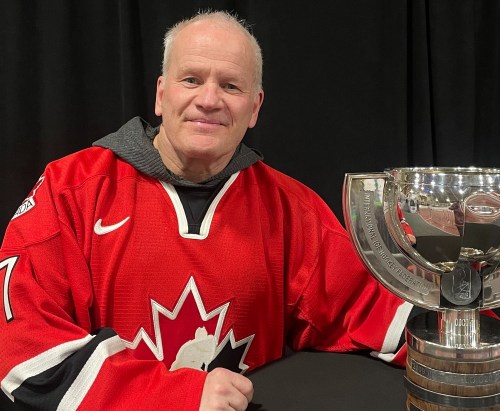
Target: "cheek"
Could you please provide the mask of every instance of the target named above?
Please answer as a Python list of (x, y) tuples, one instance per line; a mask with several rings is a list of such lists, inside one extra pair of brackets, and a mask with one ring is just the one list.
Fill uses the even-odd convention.
[(232, 105), (228, 106), (232, 115), (233, 119), (237, 120), (241, 122), (246, 121), (251, 117), (252, 113), (252, 106), (247, 101), (243, 102), (244, 101), (239, 101), (235, 104), (234, 101)]
[(170, 91), (169, 97), (162, 100), (163, 108), (163, 112), (171, 116), (182, 116), (183, 112), (186, 111), (190, 104), (190, 97), (178, 92), (177, 90)]
[(250, 128), (254, 126), (256, 121), (256, 113), (253, 108), (253, 105), (247, 105), (242, 112), (240, 116), (240, 120), (245, 126)]

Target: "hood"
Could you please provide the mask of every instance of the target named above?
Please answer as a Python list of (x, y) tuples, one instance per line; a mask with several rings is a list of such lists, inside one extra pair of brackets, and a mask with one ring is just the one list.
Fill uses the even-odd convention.
[(241, 143), (237, 148), (231, 160), (224, 170), (219, 173), (200, 183), (194, 183), (184, 179), (170, 171), (163, 163), (159, 153), (153, 145), (153, 140), (159, 131), (159, 127), (153, 127), (140, 117), (134, 117), (115, 132), (108, 135), (94, 142), (92, 145), (110, 149), (119, 157), (130, 164), (135, 168), (145, 174), (157, 179), (176, 185), (197, 187), (198, 186), (216, 185), (222, 180), (227, 178), (236, 172), (248, 167), (258, 161), (264, 158), (257, 150), (252, 149)]

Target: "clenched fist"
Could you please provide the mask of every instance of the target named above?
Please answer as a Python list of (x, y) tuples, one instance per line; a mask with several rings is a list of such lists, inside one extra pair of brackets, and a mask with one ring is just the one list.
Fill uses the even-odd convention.
[(253, 384), (249, 379), (239, 374), (223, 368), (217, 368), (208, 373), (203, 390), (200, 405), (200, 411), (245, 411), (253, 396)]

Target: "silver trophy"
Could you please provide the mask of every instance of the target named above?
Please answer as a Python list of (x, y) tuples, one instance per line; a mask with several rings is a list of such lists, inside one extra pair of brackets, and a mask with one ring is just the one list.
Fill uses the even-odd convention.
[(500, 321), (479, 312), (500, 307), (500, 169), (458, 168), (393, 168), (380, 173), (346, 174), (343, 197), (344, 215), (349, 234), (363, 262), (380, 283), (406, 301), (427, 310), (407, 321), (406, 336), (408, 350), (405, 383), (407, 394), (407, 410), (500, 410)]

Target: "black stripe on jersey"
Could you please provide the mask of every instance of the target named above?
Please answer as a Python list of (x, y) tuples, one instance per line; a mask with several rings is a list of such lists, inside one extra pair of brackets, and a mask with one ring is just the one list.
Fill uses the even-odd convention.
[(12, 393), (15, 399), (15, 404), (22, 404), (23, 409), (33, 409), (50, 411), (56, 410), (66, 392), (71, 386), (85, 365), (100, 343), (116, 335), (116, 333), (110, 328), (103, 328), (94, 333), (95, 337), (86, 345), (81, 349), (71, 355), (59, 364), (37, 375), (27, 379), (16, 389)]

